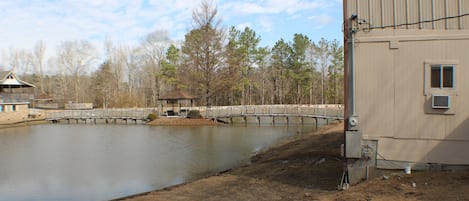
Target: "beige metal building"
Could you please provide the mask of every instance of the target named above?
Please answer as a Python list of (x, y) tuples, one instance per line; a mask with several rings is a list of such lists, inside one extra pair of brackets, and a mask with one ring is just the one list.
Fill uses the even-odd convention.
[(346, 82), (346, 119), (347, 117), (345, 151), (351, 183), (358, 179), (368, 176), (369, 171), (368, 167), (399, 169), (409, 167), (416, 169), (441, 169), (465, 166), (469, 164), (469, 0), (344, 0), (344, 19)]

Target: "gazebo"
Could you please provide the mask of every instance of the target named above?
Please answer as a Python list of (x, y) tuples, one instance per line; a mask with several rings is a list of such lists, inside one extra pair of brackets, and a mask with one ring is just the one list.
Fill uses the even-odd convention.
[(158, 98), (160, 115), (165, 116), (186, 116), (189, 111), (193, 106), (194, 102), (197, 98), (192, 95), (186, 91), (180, 90), (174, 90), (162, 95)]
[(29, 112), (29, 105), (34, 98), (34, 90), (35, 86), (20, 79), (11, 71), (0, 71), (0, 122), (4, 123), (11, 122), (17, 122), (22, 121), (28, 118)]
[(34, 99), (34, 90), (35, 86), (20, 79), (16, 76), (16, 74), (11, 71), (0, 71), (0, 101), (3, 103), (16, 103), (18, 102), (25, 103), (25, 102), (29, 104), (30, 101)]

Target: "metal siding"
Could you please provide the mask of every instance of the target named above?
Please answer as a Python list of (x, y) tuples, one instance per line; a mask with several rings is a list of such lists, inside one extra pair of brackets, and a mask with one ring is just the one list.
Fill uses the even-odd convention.
[(400, 138), (427, 138), (444, 139), (445, 135), (445, 130), (443, 125), (445, 115), (425, 115), (425, 102), (427, 101), (423, 95), (424, 79), (423, 73), (424, 69), (424, 65), (423, 61), (430, 58), (442, 58), (442, 48), (440, 42), (419, 41), (417, 42), (402, 42), (398, 52), (396, 54), (396, 64), (394, 67), (400, 76), (395, 76), (396, 90), (394, 98), (395, 102), (395, 132), (394, 136)]
[(358, 18), (361, 20), (366, 20), (364, 21), (369, 22), (369, 1), (371, 0), (361, 0), (359, 5), (358, 6)]
[[(464, 14), (469, 14), (469, 1), (465, 0), (461, 0), (460, 2), (461, 12), (462, 16)], [(469, 29), (469, 16), (465, 16), (459, 20), (461, 20), (461, 29)]]
[(446, 29), (446, 20), (440, 20), (443, 19), (446, 17), (446, 0), (436, 0), (434, 1), (435, 5), (434, 4), (435, 13), (434, 20), (438, 20), (436, 21), (435, 22), (435, 29)]
[[(421, 0), (420, 2), (421, 9), (420, 7), (421, 15), (421, 21), (430, 21), (433, 19), (432, 8), (432, 1), (430, 0)], [(432, 29), (434, 23), (428, 22), (421, 24), (422, 29)]]
[[(394, 25), (404, 25), (395, 28), (402, 29), (420, 29), (464, 29), (469, 27), (469, 15), (462, 18), (445, 19), (445, 18), (459, 16), (457, 15), (469, 14), (469, 1), (465, 0), (349, 0), (347, 6), (347, 13), (349, 16), (353, 14), (358, 14), (359, 18), (370, 23), (370, 26), (374, 28), (379, 28), (383, 27), (394, 28)], [(416, 24), (420, 21), (428, 21), (421, 24)]]
[[(406, 3), (408, 3), (408, 22), (412, 24), (420, 21), (419, 16), (419, 0), (410, 0)], [(419, 24), (415, 24), (413, 25), (409, 25), (408, 28), (411, 29), (417, 29), (419, 28)]]
[(403, 26), (399, 26), (396, 28), (402, 29), (406, 29), (407, 27), (406, 25), (408, 20), (407, 16), (408, 16), (407, 4), (407, 0), (395, 0), (395, 4), (396, 6), (395, 11), (396, 25), (405, 25)]
[(385, 0), (384, 2), (383, 0), (383, 25), (386, 26), (393, 26), (394, 24), (394, 18), (393, 9), (394, 5), (393, 1), (389, 0)]
[(382, 27), (382, 16), (381, 12), (382, 6), (381, 4), (382, 0), (373, 0), (375, 1), (370, 1), (371, 6), (371, 10), (370, 15), (371, 13), (370, 20), (371, 27)]
[(394, 107), (393, 98), (394, 94), (393, 61), (393, 51), (380, 51), (389, 48), (389, 43), (372, 43), (370, 44), (366, 44), (366, 48), (357, 48), (356, 55), (368, 55), (365, 57), (357, 57), (356, 75), (356, 103), (357, 114), (360, 114), (359, 121), (368, 122), (361, 127), (361, 128), (366, 137), (392, 136), (393, 124), (393, 115)]
[(469, 146), (469, 142), (465, 141), (435, 141), (429, 140), (407, 139), (399, 139), (383, 138), (378, 141), (379, 152), (379, 158), (388, 160), (416, 162), (423, 163), (439, 163), (460, 165), (469, 163), (469, 156), (467, 153), (467, 147)]
[[(447, 0), (446, 4), (447, 6), (447, 10), (446, 8), (447, 13), (447, 17), (451, 17), (458, 16), (459, 14), (458, 0)], [(457, 18), (452, 18), (454, 19), (450, 19), (446, 20), (448, 29), (459, 29), (459, 24), (458, 26), (459, 19)]]

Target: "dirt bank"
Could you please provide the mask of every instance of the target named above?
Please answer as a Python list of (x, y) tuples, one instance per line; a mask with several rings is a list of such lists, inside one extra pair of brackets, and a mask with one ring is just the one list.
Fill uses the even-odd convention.
[(157, 126), (190, 126), (209, 125), (216, 125), (216, 123), (214, 121), (206, 119), (194, 119), (182, 118), (178, 118), (160, 117), (148, 123), (148, 125)]
[(286, 143), (254, 157), (251, 165), (237, 168), (231, 171), (218, 175), (202, 179), (182, 185), (152, 192), (145, 195), (134, 197), (128, 200), (181, 200), (185, 201), (194, 200), (274, 200), (313, 200), (325, 192), (336, 190), (342, 171), (343, 164), (340, 158), (339, 152), (342, 141), (342, 124), (334, 124), (320, 129), (316, 132), (303, 135), (299, 139)]
[(161, 201), (171, 200), (182, 201), (192, 201), (197, 200), (212, 201), (252, 200), (256, 201), (287, 200), (374, 200), (469, 200), (469, 172), (414, 172), (410, 175), (405, 175), (400, 171), (386, 175), (386, 180), (381, 177), (372, 179), (354, 186), (346, 191), (336, 191), (344, 165), (339, 153), (340, 146), (343, 142), (343, 124), (333, 124), (322, 128), (315, 132), (303, 135), (298, 139), (288, 142), (267, 151), (252, 158), (252, 165), (236, 168), (230, 171), (185, 184), (156, 191), (133, 197), (126, 200)]
[(49, 122), (43, 119), (27, 119), (29, 120), (17, 121), (4, 121), (1, 123), (0, 124), (0, 129), (3, 128), (8, 128), (17, 127), (28, 126), (32, 125), (45, 124), (49, 123)]

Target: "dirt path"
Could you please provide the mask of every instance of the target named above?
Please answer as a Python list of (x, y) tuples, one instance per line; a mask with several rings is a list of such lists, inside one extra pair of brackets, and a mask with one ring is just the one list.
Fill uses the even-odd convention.
[(343, 142), (343, 124), (333, 124), (322, 128), (315, 132), (303, 135), (300, 139), (294, 140), (267, 151), (252, 158), (252, 165), (236, 168), (234, 170), (188, 183), (129, 198), (126, 200), (159, 201), (173, 200), (178, 201), (229, 201), (236, 200), (243, 201), (302, 200), (306, 201), (317, 200), (381, 200), (385, 201), (396, 200), (469, 200), (469, 172), (414, 172), (410, 175), (404, 175), (401, 171), (387, 175), (386, 180), (382, 177), (363, 182), (345, 191), (336, 191), (343, 169), (343, 162), (340, 156), (340, 146)]

